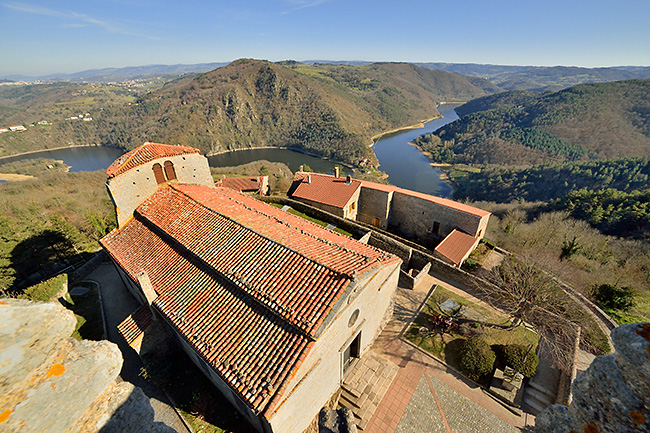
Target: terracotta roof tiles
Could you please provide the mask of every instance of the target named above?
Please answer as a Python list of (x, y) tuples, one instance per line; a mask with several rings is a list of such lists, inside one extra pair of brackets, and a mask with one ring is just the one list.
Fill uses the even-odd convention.
[(263, 186), (263, 177), (259, 176), (253, 177), (250, 176), (246, 177), (235, 177), (225, 178), (220, 180), (215, 183), (215, 186), (222, 187), (230, 188), (239, 192), (260, 190)]
[(479, 240), (479, 239), (455, 229), (449, 234), (443, 240), (434, 250), (458, 265), (460, 264), (464, 257), (475, 247)]
[(356, 275), (399, 261), (396, 257), (226, 188), (215, 188), (193, 185), (170, 185), (159, 190), (135, 210), (135, 217), (120, 229), (112, 232), (101, 241), (106, 250), (135, 282), (137, 272), (146, 271), (158, 296), (152, 304), (214, 370), (256, 410), (268, 409), (274, 395), (281, 391), (313, 345), (315, 333)]
[(292, 193), (292, 198), (303, 199), (325, 204), (331, 206), (341, 208), (345, 207), (353, 196), (361, 186), (362, 182), (353, 178), (348, 185), (345, 177), (339, 178), (330, 175), (315, 173), (297, 172), (293, 179), (297, 184)]

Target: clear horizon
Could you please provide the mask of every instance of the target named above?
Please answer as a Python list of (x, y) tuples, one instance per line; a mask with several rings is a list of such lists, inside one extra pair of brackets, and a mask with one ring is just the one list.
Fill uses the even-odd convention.
[(37, 76), (97, 69), (159, 64), (166, 65), (228, 62), (240, 58), (253, 58), (273, 61), (288, 60), (322, 60), (466, 63), (521, 66), (576, 66), (581, 67), (650, 66), (650, 28), (646, 22), (650, 12), (650, 1), (630, 0), (618, 8), (603, 0), (571, 2), (552, 0), (543, 3), (502, 0), (490, 5), (477, 0), (468, 0), (459, 5), (441, 1), (434, 4), (405, 0), (398, 5), (385, 0), (346, 2), (342, 0), (249, 0), (237, 3), (188, 1), (181, 2), (142, 0), (77, 1), (57, 2), (35, 0), (27, 2), (0, 1), (0, 45), (7, 61), (0, 63), (0, 76), (20, 75)]

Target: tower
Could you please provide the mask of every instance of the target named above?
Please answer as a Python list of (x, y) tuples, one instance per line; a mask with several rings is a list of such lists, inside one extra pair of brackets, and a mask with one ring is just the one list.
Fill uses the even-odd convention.
[(210, 186), (214, 185), (207, 160), (197, 149), (185, 146), (178, 146), (147, 142), (133, 150), (121, 156), (107, 168), (107, 187), (112, 200), (116, 208), (118, 226), (122, 227), (132, 215), (137, 206), (149, 197), (159, 188), (165, 187), (170, 183), (192, 184)]

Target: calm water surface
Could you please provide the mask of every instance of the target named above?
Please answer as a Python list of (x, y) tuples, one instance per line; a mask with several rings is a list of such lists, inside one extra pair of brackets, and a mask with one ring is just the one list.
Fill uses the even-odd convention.
[[(385, 136), (376, 142), (373, 148), (380, 163), (380, 169), (388, 174), (390, 183), (397, 186), (425, 193), (448, 197), (452, 191), (452, 187), (440, 180), (441, 169), (431, 167), (427, 158), (420, 153), (414, 146), (407, 144), (418, 136), (435, 130), (459, 118), (451, 106), (442, 106), (438, 109), (444, 117), (426, 123), (423, 128), (407, 130)], [(273, 149), (254, 149), (235, 151), (207, 157), (211, 167), (235, 166), (259, 160), (285, 163), (295, 173), (301, 164), (308, 164), (315, 172), (334, 173), (335, 162), (285, 149), (271, 148)], [(109, 147), (97, 146), (47, 150), (31, 154), (0, 159), (0, 164), (26, 159), (45, 158), (61, 160), (70, 167), (70, 172), (105, 170), (116, 159), (123, 154), (123, 150)]]
[(70, 166), (70, 172), (105, 170), (116, 159), (125, 152), (124, 150), (115, 148), (100, 146), (94, 146), (92, 147), (82, 147), (47, 150), (24, 155), (19, 155), (0, 159), (0, 164), (13, 162), (21, 160), (43, 158), (58, 160), (62, 160), (66, 165)]
[(412, 129), (385, 136), (375, 143), (374, 150), (380, 164), (380, 169), (388, 174), (390, 183), (403, 188), (444, 197), (449, 197), (452, 191), (452, 187), (440, 179), (441, 169), (432, 167), (428, 159), (413, 146), (408, 143), (423, 134), (432, 132), (449, 123), (459, 118), (453, 107), (444, 105), (438, 108), (443, 117), (426, 123), (423, 128)]

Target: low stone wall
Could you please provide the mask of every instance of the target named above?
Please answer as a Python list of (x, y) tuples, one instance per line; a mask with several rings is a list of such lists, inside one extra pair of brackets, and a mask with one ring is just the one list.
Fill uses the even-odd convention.
[(105, 260), (108, 258), (104, 250), (102, 249), (95, 253), (93, 257), (88, 260), (88, 261), (78, 268), (68, 273), (68, 278), (71, 283), (77, 282), (81, 280), (85, 277)]
[(599, 432), (650, 432), (650, 346), (650, 323), (637, 323), (618, 327), (611, 333), (616, 353), (597, 357), (590, 366), (574, 383), (574, 400), (569, 406), (555, 405), (550, 407), (536, 418), (535, 431), (539, 433), (557, 433), (570, 431)]

